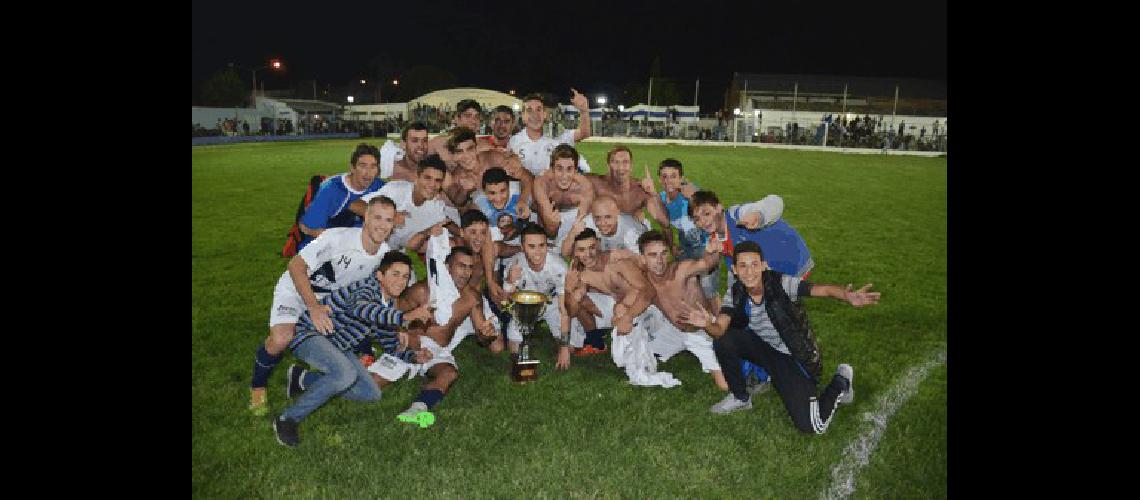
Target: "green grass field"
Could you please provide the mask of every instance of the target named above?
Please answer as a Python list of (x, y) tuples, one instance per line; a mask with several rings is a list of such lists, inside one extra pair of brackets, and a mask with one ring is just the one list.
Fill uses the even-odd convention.
[[(688, 497), (815, 497), (832, 485), (832, 471), (849, 445), (871, 428), (867, 416), (908, 370), (947, 348), (947, 159), (738, 148), (633, 145), (635, 174), (669, 156), (683, 161), (689, 179), (717, 193), (726, 206), (777, 193), (787, 202), (784, 216), (805, 238), (817, 264), (811, 278), (820, 283), (872, 283), (883, 295), (879, 306), (857, 309), (830, 299), (807, 299), (828, 375), (843, 361), (855, 366), (856, 402), (839, 408), (826, 434), (814, 437), (798, 433), (773, 390), (755, 399), (753, 410), (718, 417), (707, 409), (723, 397), (690, 353), (682, 353), (660, 366), (684, 382), (672, 389), (631, 387), (607, 356), (577, 359), (569, 372), (554, 372), (549, 336), (537, 342), (543, 368), (538, 383), (519, 386), (508, 381), (508, 355), (491, 355), (468, 340), (456, 351), (461, 377), (437, 409), (437, 425), (421, 430), (394, 419), (418, 393), (420, 381), (402, 381), (386, 390), (380, 403), (365, 404), (335, 399), (301, 423), (301, 446), (292, 450), (276, 443), (268, 417), (255, 418), (246, 411), (253, 353), (266, 336), (272, 289), (287, 263), (279, 254), (309, 175), (343, 173), (356, 140), (194, 147), (192, 151), (192, 479), (194, 497)], [(946, 496), (947, 454), (946, 366), (938, 365), (893, 416), (869, 462), (854, 477), (856, 498), (941, 498)], [(285, 371), (294, 358), (287, 354), (270, 381), (270, 403), (275, 413), (284, 408)], [(579, 146), (596, 172), (604, 170), (607, 144), (586, 143)]]

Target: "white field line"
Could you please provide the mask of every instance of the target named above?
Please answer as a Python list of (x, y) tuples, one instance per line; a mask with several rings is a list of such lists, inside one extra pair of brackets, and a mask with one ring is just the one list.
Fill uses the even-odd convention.
[(869, 423), (859, 437), (846, 447), (840, 460), (832, 470), (832, 481), (829, 487), (818, 496), (822, 499), (847, 499), (855, 490), (855, 476), (868, 462), (886, 429), (890, 418), (916, 391), (920, 383), (925, 379), (932, 368), (945, 363), (946, 351), (942, 349), (926, 362), (913, 367), (888, 391), (878, 398), (875, 412), (865, 412), (862, 419)]

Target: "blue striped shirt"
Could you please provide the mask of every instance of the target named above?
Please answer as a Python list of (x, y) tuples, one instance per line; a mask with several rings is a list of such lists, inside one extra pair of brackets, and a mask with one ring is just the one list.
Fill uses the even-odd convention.
[[(380, 284), (374, 275), (369, 276), (334, 291), (319, 302), (331, 308), (330, 318), (334, 326), (334, 332), (326, 337), (339, 349), (346, 352), (354, 350), (360, 344), (376, 339), (386, 353), (394, 353), (398, 345), (396, 327), (402, 323), (403, 312), (395, 307), (394, 299), (385, 300)], [(294, 338), (289, 345), (292, 350), (303, 341), (315, 335), (321, 335), (313, 325), (309, 311), (305, 311), (298, 320)]]

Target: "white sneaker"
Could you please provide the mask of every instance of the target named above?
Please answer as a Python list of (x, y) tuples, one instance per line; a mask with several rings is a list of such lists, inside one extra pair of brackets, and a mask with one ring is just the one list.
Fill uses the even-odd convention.
[(748, 410), (752, 408), (751, 397), (746, 401), (741, 401), (733, 394), (729, 392), (724, 399), (710, 407), (710, 412), (717, 414), (725, 414), (742, 410)]
[(840, 364), (837, 368), (837, 374), (846, 379), (848, 383), (848, 389), (840, 394), (838, 401), (843, 404), (850, 404), (853, 400), (853, 368), (847, 364)]

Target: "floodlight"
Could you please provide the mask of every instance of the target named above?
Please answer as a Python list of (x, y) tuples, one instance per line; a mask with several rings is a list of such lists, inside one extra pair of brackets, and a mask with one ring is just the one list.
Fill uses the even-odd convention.
[(348, 96), (347, 97), (347, 102), (349, 103), (353, 103), (354, 101), (354, 96), (350, 96), (352, 95)]

